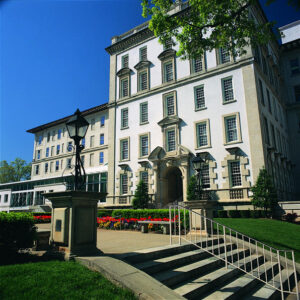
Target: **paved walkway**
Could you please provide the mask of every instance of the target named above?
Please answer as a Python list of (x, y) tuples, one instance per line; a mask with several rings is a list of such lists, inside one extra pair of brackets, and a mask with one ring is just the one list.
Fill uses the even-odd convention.
[[(125, 231), (115, 230), (97, 229), (97, 246), (100, 250), (106, 254), (118, 254), (132, 252), (138, 250), (156, 247), (169, 245), (169, 235), (158, 234), (152, 233), (143, 233), (135, 231)], [(50, 229), (50, 224), (49, 223), (45, 224), (37, 224), (38, 230), (43, 230)], [(174, 239), (175, 244), (178, 239)]]

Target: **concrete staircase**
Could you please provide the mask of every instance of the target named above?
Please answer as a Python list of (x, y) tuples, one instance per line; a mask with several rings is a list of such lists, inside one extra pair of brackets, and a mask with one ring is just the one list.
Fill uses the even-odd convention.
[[(226, 252), (223, 240), (218, 240), (210, 237), (207, 241), (197, 244), (203, 249), (200, 249), (193, 244), (177, 245), (149, 249), (135, 253), (131, 253), (122, 257), (126, 261), (135, 267), (147, 273), (186, 299), (209, 299), (213, 300), (220, 299), (281, 299), (281, 293), (275, 289), (269, 286), (238, 269), (230, 265), (226, 268), (224, 261), (208, 253), (204, 249), (219, 255), (222, 259), (227, 256), (229, 262), (235, 262), (239, 261), (239, 267), (249, 270), (251, 269), (256, 277), (263, 279), (267, 276), (267, 281), (273, 283), (273, 279), (276, 286), (280, 285), (278, 263), (264, 260), (263, 256), (259, 255), (250, 255), (250, 250), (237, 248), (235, 244), (226, 243)], [(288, 276), (290, 279), (290, 285), (295, 285), (293, 273), (292, 269), (285, 269), (281, 271), (281, 276), (285, 286), (288, 284)]]

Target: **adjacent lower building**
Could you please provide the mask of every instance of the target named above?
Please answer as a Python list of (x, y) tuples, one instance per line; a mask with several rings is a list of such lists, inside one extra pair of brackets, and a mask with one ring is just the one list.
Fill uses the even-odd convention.
[[(259, 48), (249, 48), (244, 56), (233, 56), (224, 48), (206, 52), (204, 56), (188, 61), (175, 56), (179, 46), (170, 43), (164, 47), (148, 28), (147, 22), (119, 36), (113, 37), (112, 44), (105, 49), (110, 55), (109, 102), (82, 112), (90, 124), (84, 143), (85, 148), (81, 153), (87, 175), (86, 190), (107, 191), (106, 201), (98, 205), (109, 207), (129, 207), (139, 180), (146, 182), (153, 207), (166, 207), (173, 202), (186, 201), (186, 193), (190, 178), (195, 173), (190, 160), (198, 153), (205, 162), (202, 171), (203, 199), (208, 197), (218, 201), (219, 208), (229, 209), (250, 207), (251, 186), (255, 184), (260, 169), (265, 167), (272, 176), (280, 201), (300, 200), (298, 179), (300, 171), (298, 152), (300, 140), (300, 46), (299, 21), (280, 28), (287, 37), (280, 46), (274, 40)], [(2, 198), (0, 209), (8, 206), (12, 209), (23, 207), (30, 209), (42, 204), (50, 204), (41, 196), (43, 192), (69, 189), (74, 161), (73, 146), (65, 127), (67, 117), (27, 131), (35, 134), (34, 153), (32, 168), (32, 179), (24, 184), (27, 189), (19, 189), (23, 183), (13, 183), (0, 186)], [(259, 6), (254, 6), (249, 13), (259, 22), (266, 22), (265, 16)], [(173, 13), (185, 10), (184, 4), (179, 3)]]

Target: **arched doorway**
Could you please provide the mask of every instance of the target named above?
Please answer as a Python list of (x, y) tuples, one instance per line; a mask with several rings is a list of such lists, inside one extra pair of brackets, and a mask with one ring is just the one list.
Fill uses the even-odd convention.
[(165, 175), (164, 177), (162, 189), (163, 193), (163, 203), (164, 205), (177, 201), (183, 201), (183, 189), (182, 178), (182, 174), (179, 168), (177, 167), (170, 167), (165, 170)]

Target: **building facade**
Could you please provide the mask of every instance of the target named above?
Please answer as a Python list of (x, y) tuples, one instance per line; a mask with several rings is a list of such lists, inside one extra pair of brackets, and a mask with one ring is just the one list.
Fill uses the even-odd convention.
[[(121, 35), (112, 38), (112, 44), (105, 49), (110, 55), (109, 102), (82, 112), (90, 124), (84, 143), (85, 147), (81, 154), (88, 177), (86, 189), (93, 191), (107, 191), (106, 202), (98, 205), (105, 206), (130, 206), (137, 185), (140, 180), (146, 181), (153, 206), (164, 207), (175, 201), (186, 201), (186, 193), (190, 178), (195, 173), (192, 167), (191, 160), (198, 152), (205, 162), (202, 171), (203, 196), (219, 201), (219, 209), (250, 208), (250, 188), (255, 182), (261, 168), (265, 167), (272, 176), (281, 201), (299, 200), (300, 191), (295, 179), (299, 178), (300, 162), (297, 154), (300, 144), (300, 113), (299, 109), (300, 99), (300, 48), (299, 21), (280, 28), (285, 35), (282, 46), (273, 41), (262, 47), (254, 49), (248, 47), (246, 55), (233, 57), (225, 48), (207, 51), (204, 56), (188, 61), (176, 56), (177, 45), (161, 45), (145, 23)], [(39, 204), (49, 204), (42, 196), (42, 192), (66, 190), (71, 179), (74, 161), (73, 146), (65, 127), (68, 117), (27, 130), (35, 135), (32, 179), (20, 191), (21, 183), (1, 185), (0, 192), (2, 199), (0, 209), (8, 206), (17, 208), (26, 204), (28, 209)], [(266, 22), (265, 16), (259, 7), (252, 7), (250, 13), (259, 22)], [(186, 8), (179, 3), (172, 13), (177, 13)]]

